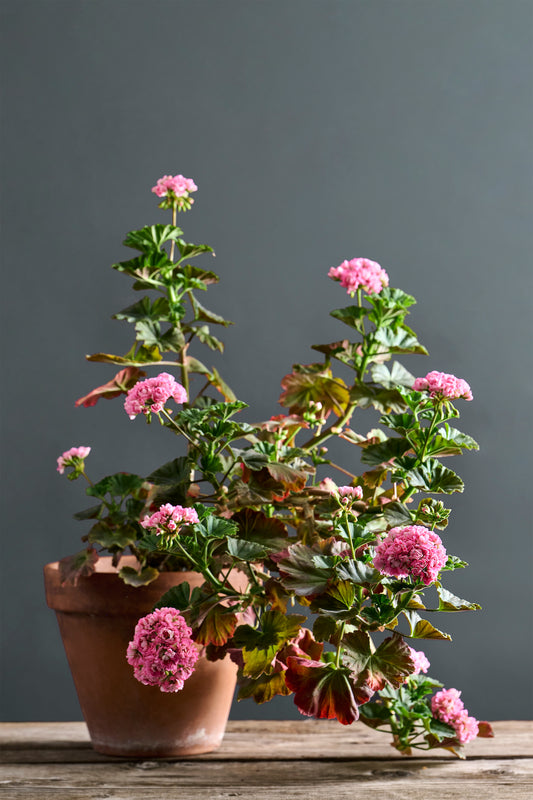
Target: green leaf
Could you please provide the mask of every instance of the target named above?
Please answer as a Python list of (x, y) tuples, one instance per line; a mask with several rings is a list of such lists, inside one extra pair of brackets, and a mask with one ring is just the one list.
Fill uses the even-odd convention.
[(392, 389), (400, 385), (411, 388), (416, 378), (398, 362), (395, 360), (390, 371), (385, 364), (374, 364), (371, 369), (372, 380), (388, 389)]
[(182, 612), (186, 610), (191, 606), (193, 602), (198, 601), (202, 595), (200, 588), (196, 587), (192, 591), (189, 583), (185, 581), (174, 586), (165, 593), (154, 606), (152, 610), (168, 607), (174, 608)]
[(345, 635), (341, 641), (345, 651), (343, 659), (357, 677), (357, 683), (367, 685), (374, 691), (382, 690), (387, 684), (397, 688), (403, 683), (405, 679), (415, 668), (409, 648), (400, 635), (395, 635), (384, 640), (376, 650), (368, 634), (360, 631), (356, 631)]
[(139, 366), (154, 365), (161, 361), (162, 357), (157, 347), (140, 347), (136, 353), (134, 351), (135, 345), (126, 356), (119, 356), (103, 353), (98, 353), (86, 356), (86, 360), (91, 362), (106, 363), (110, 363), (123, 366)]
[(78, 512), (73, 515), (74, 519), (81, 520), (93, 519), (97, 518), (104, 507), (103, 504), (98, 504), (87, 509), (83, 511)]
[(181, 456), (166, 463), (149, 475), (146, 479), (149, 482), (158, 485), (172, 485), (185, 483), (190, 481), (190, 474), (192, 463), (187, 456)]
[(238, 400), (232, 389), (225, 382), (214, 367), (209, 376), (209, 380), (210, 384), (216, 388), (223, 396), (228, 402), (233, 402)]
[(337, 628), (337, 622), (330, 616), (317, 615), (313, 624), (313, 635), (318, 641), (329, 642), (336, 632)]
[(359, 561), (355, 561), (351, 559), (344, 559), (337, 567), (337, 574), (340, 579), (352, 582), (354, 584), (374, 584), (379, 583), (382, 577), (380, 573), (370, 564)]
[(455, 738), (456, 734), (455, 730), (452, 726), (433, 718), (430, 719), (428, 723), (429, 730), (431, 734), (436, 737), (439, 742), (445, 739)]
[(192, 258), (205, 253), (214, 253), (214, 249), (207, 245), (187, 243), (182, 239), (177, 239), (177, 245), (182, 258)]
[(103, 520), (96, 523), (91, 529), (88, 535), (88, 541), (92, 543), (97, 543), (109, 550), (122, 550), (130, 545), (135, 543), (138, 537), (137, 531), (130, 525), (120, 526), (116, 527)]
[(357, 306), (350, 306), (344, 308), (331, 311), (329, 315), (343, 322), (349, 326), (360, 331), (360, 322), (365, 318), (368, 313), (368, 308)]
[(234, 639), (234, 644), (242, 649), (242, 654), (244, 663), (243, 674), (248, 677), (256, 678), (263, 672), (267, 671), (280, 647), (287, 641), (296, 637), (302, 625), (306, 620), (305, 616), (292, 614), (286, 615), (279, 611), (268, 610), (262, 615), (259, 628), (254, 628), (249, 625), (239, 626), (235, 632)]
[(269, 460), (267, 455), (252, 449), (241, 451), (240, 457), (244, 465), (253, 471), (259, 471), (267, 465)]
[(229, 538), (227, 541), (227, 549), (230, 555), (239, 560), (245, 562), (252, 562), (264, 559), (271, 550), (267, 547), (261, 545), (255, 542)]
[(415, 336), (404, 327), (396, 331), (390, 328), (383, 328), (377, 330), (374, 335), (374, 340), (384, 348), (383, 352), (390, 353), (415, 353), (428, 355), (426, 348), (419, 343)]
[(191, 294), (194, 314), (196, 320), (204, 321), (209, 323), (218, 324), (226, 327), (233, 324), (233, 323), (225, 319), (221, 316), (207, 309)]
[(439, 428), (437, 434), (433, 439), (428, 449), (428, 453), (435, 456), (444, 456), (457, 455), (461, 454), (463, 449), (472, 450), (478, 450), (479, 446), (473, 438), (451, 427), (446, 423), (443, 428)]
[(374, 703), (370, 702), (363, 705), (360, 710), (360, 720), (372, 728), (376, 728), (389, 722), (392, 716), (392, 711), (386, 706), (378, 702)]
[(401, 414), (385, 414), (381, 416), (379, 423), (394, 430), (403, 435), (417, 426), (417, 422), (413, 414), (406, 413)]
[(211, 334), (207, 325), (205, 325), (196, 329), (196, 334), (201, 342), (206, 345), (213, 350), (217, 350), (220, 352), (224, 352), (224, 344), (216, 337)]
[(165, 298), (157, 298), (152, 304), (149, 297), (145, 296), (134, 304), (129, 306), (116, 314), (111, 318), (127, 321), (131, 323), (141, 320), (149, 320), (162, 322), (166, 322), (170, 321), (168, 300)]
[(452, 571), (459, 568), (464, 568), (468, 566), (468, 563), (462, 560), (456, 556), (448, 555), (447, 561), (445, 565), (442, 569), (444, 571)]
[(164, 243), (172, 240), (177, 241), (183, 232), (180, 228), (170, 225), (157, 224), (150, 226), (146, 226), (140, 230), (132, 231), (128, 233), (123, 243), (126, 246), (138, 250), (143, 253), (148, 253), (154, 250), (160, 250)]
[(124, 566), (119, 571), (119, 577), (128, 585), (136, 587), (147, 585), (159, 577), (159, 570), (149, 566), (144, 567), (139, 573), (134, 567)]
[(286, 696), (292, 693), (290, 689), (286, 686), (284, 671), (279, 672), (275, 672), (269, 675), (263, 674), (256, 679), (246, 678), (242, 678), (239, 682), (238, 700), (252, 698), (259, 704), (270, 701), (275, 695)]
[(394, 460), (402, 455), (411, 448), (410, 442), (403, 438), (394, 437), (378, 443), (369, 445), (364, 448), (361, 457), (362, 463), (373, 465), (382, 464)]
[(199, 267), (187, 264), (181, 267), (181, 271), (188, 282), (199, 281), (203, 284), (203, 288), (210, 284), (214, 284), (219, 282), (219, 276), (213, 272)]
[(430, 458), (417, 468), (408, 470), (406, 474), (407, 481), (413, 488), (419, 488), (432, 493), (444, 493), (449, 494), (457, 492), (463, 492), (464, 488), (464, 484), (462, 480), (456, 473), (440, 464), (436, 459)]
[(89, 487), (85, 490), (87, 495), (98, 497), (103, 499), (107, 493), (114, 497), (124, 497), (137, 491), (142, 488), (144, 481), (141, 477), (128, 473), (117, 473), (106, 477), (95, 484)]
[(413, 638), (427, 639), (452, 640), (450, 635), (439, 630), (426, 620), (422, 619), (416, 611), (412, 610), (404, 610), (403, 613), (410, 625), (410, 637)]
[(467, 610), (478, 610), (482, 608), (479, 604), (464, 600), (456, 596), (444, 588), (439, 584), (437, 584), (437, 590), (439, 597), (439, 604), (438, 611), (442, 611), (451, 612)]

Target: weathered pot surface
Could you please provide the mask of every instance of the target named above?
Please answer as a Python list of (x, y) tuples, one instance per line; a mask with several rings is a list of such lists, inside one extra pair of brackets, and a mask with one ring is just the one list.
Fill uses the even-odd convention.
[[(202, 585), (203, 579), (200, 574), (192, 572), (161, 573), (157, 579), (147, 586), (136, 588), (126, 585), (118, 577), (109, 557), (103, 557), (96, 563), (96, 572), (89, 577), (81, 577), (77, 586), (61, 585), (58, 562), (46, 565), (44, 571), (47, 605), (55, 610), (82, 711), (88, 727), (94, 749), (109, 755), (141, 757), (172, 757), (203, 753), (216, 749), (222, 741), (234, 693), (237, 667), (227, 658), (213, 663), (200, 657), (194, 672), (179, 693), (163, 693), (156, 687), (145, 686), (134, 679), (132, 667), (127, 663), (126, 652), (138, 619), (148, 613), (165, 591), (186, 580), (192, 587)], [(122, 558), (121, 565), (134, 563), (134, 558)]]

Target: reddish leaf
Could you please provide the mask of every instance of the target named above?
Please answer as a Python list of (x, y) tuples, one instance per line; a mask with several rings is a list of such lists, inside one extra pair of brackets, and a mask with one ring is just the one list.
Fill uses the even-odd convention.
[(330, 584), (337, 576), (336, 570), (329, 557), (335, 544), (332, 539), (318, 541), (311, 546), (301, 543), (296, 543), (284, 551), (271, 557), (273, 561), (277, 562), (281, 581), (284, 587), (300, 596), (310, 596), (324, 592)]
[(273, 610), (281, 611), (282, 613), (286, 613), (288, 601), (292, 594), (286, 590), (281, 583), (274, 578), (270, 578), (264, 585), (265, 594)]
[(334, 380), (331, 370), (322, 364), (312, 364), (308, 365), (294, 365), (294, 372), (285, 376), (281, 383), (283, 390), (279, 400), (280, 404), (290, 409), (291, 413), (300, 414), (307, 410), (311, 401), (322, 403), (322, 407), (326, 413), (333, 411), (337, 416), (341, 416), (350, 402), (350, 394), (343, 380), (338, 378)]
[(75, 403), (76, 406), (93, 407), (101, 397), (110, 399), (127, 392), (140, 378), (146, 376), (145, 372), (135, 367), (130, 366), (118, 372), (111, 381), (94, 389), (85, 396), (78, 399)]
[(322, 655), (323, 647), (323, 643), (316, 641), (311, 631), (306, 628), (301, 628), (297, 636), (285, 644), (277, 654), (273, 665), (275, 670), (286, 670), (288, 658), (292, 657), (307, 658), (314, 661), (319, 661)]
[(318, 718), (337, 719), (344, 725), (351, 724), (359, 718), (358, 706), (369, 700), (373, 693), (368, 687), (356, 687), (347, 668), (336, 668), (331, 664), (295, 657), (289, 657), (285, 680), (288, 687), (295, 692), (295, 703), (302, 714)]
[(221, 605), (218, 604), (211, 607), (203, 619), (194, 636), (196, 643), (207, 645), (212, 644), (218, 647), (224, 645), (233, 634), (237, 623), (237, 615)]
[(479, 721), (479, 728), (478, 737), (483, 738), (494, 738), (494, 733), (492, 727), (489, 722), (483, 721)]
[(94, 573), (95, 569), (95, 565), (99, 558), (98, 554), (94, 548), (90, 547), (74, 555), (64, 558), (59, 561), (59, 572), (62, 585), (69, 583), (76, 586), (80, 577), (87, 577)]

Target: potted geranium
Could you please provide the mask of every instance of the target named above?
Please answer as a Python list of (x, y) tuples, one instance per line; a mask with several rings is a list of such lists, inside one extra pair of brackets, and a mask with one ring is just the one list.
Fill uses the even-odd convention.
[[(60, 623), (79, 633), (76, 647), (66, 645), (72, 667), (86, 668), (87, 688), (77, 687), (85, 714), (90, 699), (105, 719), (88, 723), (95, 746), (108, 753), (171, 755), (212, 749), (220, 742), (237, 672), (240, 696), (262, 703), (277, 695), (291, 695), (302, 714), (389, 730), (399, 751), (445, 747), (459, 755), (464, 744), (476, 736), (492, 735), (490, 726), (469, 716), (456, 689), (447, 689), (426, 674), (430, 664), (415, 640), (450, 638), (433, 623), (434, 612), (474, 610), (480, 606), (456, 596), (444, 587), (446, 572), (467, 566), (458, 556), (448, 553), (444, 537), (450, 512), (437, 496), (463, 491), (463, 481), (440, 460), (478, 446), (472, 438), (456, 429), (457, 402), (473, 400), (467, 381), (435, 370), (416, 378), (394, 359), (396, 355), (427, 352), (405, 321), (415, 298), (389, 285), (389, 275), (375, 262), (358, 257), (328, 271), (349, 295), (349, 305), (330, 312), (344, 327), (339, 341), (314, 346), (315, 362), (296, 366), (283, 378), (280, 402), (287, 413), (253, 424), (240, 420), (244, 407), (217, 371), (196, 358), (196, 344), (221, 351), (224, 346), (211, 330), (231, 324), (202, 304), (198, 295), (219, 278), (209, 269), (189, 262), (212, 251), (209, 246), (186, 243), (176, 215), (191, 208), (195, 182), (180, 175), (162, 177), (153, 189), (172, 216), (171, 223), (152, 225), (128, 234), (124, 243), (138, 254), (112, 267), (131, 277), (142, 298), (114, 316), (135, 326), (135, 340), (125, 356), (99, 353), (87, 358), (121, 367), (115, 377), (76, 402), (90, 407), (100, 399), (125, 395), (124, 410), (134, 422), (158, 422), (175, 435), (169, 461), (150, 475), (112, 474), (93, 484), (85, 470), (88, 446), (70, 448), (58, 460), (58, 470), (73, 480), (85, 476), (94, 505), (76, 516), (93, 522), (82, 551), (47, 568), (49, 604), (59, 609)], [(204, 691), (201, 672), (220, 700), (221, 717), (208, 736), (196, 714)], [(337, 436), (357, 449), (350, 464), (334, 464), (325, 445)], [(130, 737), (119, 743), (101, 727), (124, 712)], [(95, 638), (80, 657), (75, 654), (89, 637), (80, 628), (82, 615), (89, 616)], [(380, 412), (379, 426), (363, 434), (366, 408)], [(438, 607), (426, 608), (423, 591), (436, 586)], [(98, 667), (88, 661), (94, 654), (110, 692), (96, 690)], [(103, 618), (86, 609), (85, 599), (96, 594)], [(120, 613), (122, 626), (117, 645), (108, 623)], [(176, 735), (172, 728), (178, 716), (187, 729)], [(347, 381), (334, 373), (339, 362), (350, 376)], [(360, 476), (353, 470), (360, 457), (364, 467)], [(105, 637), (115, 655), (103, 654)], [(170, 744), (158, 736), (167, 727)]]

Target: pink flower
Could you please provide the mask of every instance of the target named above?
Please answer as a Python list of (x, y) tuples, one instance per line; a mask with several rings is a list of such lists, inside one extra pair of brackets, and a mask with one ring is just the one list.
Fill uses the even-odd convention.
[(405, 577), (412, 576), (421, 580), (426, 586), (434, 581), (447, 560), (446, 551), (439, 536), (423, 526), (414, 526), (397, 527), (390, 530), (386, 537), (377, 546), (373, 563), (375, 568), (385, 575), (397, 577)]
[(423, 378), (417, 378), (414, 383), (412, 388), (416, 391), (428, 391), (431, 397), (454, 399), (462, 398), (471, 401), (473, 397), (469, 384), (463, 379), (457, 378), (453, 375), (436, 371), (431, 371)]
[(177, 404), (187, 402), (187, 393), (183, 386), (175, 381), (174, 377), (167, 373), (161, 373), (157, 376), (137, 382), (128, 392), (125, 400), (124, 407), (130, 418), (133, 419), (140, 413), (147, 415), (152, 412), (157, 413), (163, 410), (165, 404), (171, 396)]
[(133, 640), (129, 643), (127, 651), (127, 661), (134, 669), (135, 678), (145, 685), (158, 686), (162, 692), (176, 692), (182, 689), (185, 681), (192, 673), (199, 656), (198, 650), (191, 636), (191, 630), (178, 610), (173, 608), (166, 607), (157, 610), (140, 619), (136, 626)]
[(411, 657), (413, 661), (415, 666), (414, 670), (411, 674), (416, 676), (422, 672), (426, 674), (430, 666), (430, 663), (423, 651), (417, 651), (410, 647), (409, 648)]
[(340, 499), (345, 504), (350, 504), (353, 500), (362, 498), (362, 488), (358, 486), (355, 487), (346, 485), (339, 487), (331, 478), (327, 477), (320, 482), (319, 487), (321, 489)]
[(460, 697), (461, 692), (453, 688), (451, 689), (444, 689), (436, 693), (431, 702), (431, 708), (433, 716), (442, 721), (450, 725), (454, 728), (457, 738), (461, 744), (465, 743), (477, 737), (479, 730), (479, 725), (477, 720), (473, 717), (469, 716)]
[(197, 191), (197, 187), (193, 180), (186, 178), (182, 174), (174, 176), (166, 175), (159, 179), (154, 187), (152, 187), (152, 192), (159, 197), (165, 197), (172, 193), (176, 197), (188, 197), (189, 193)]
[(145, 516), (140, 523), (143, 528), (153, 528), (156, 535), (162, 535), (175, 534), (179, 529), (180, 524), (193, 524), (199, 522), (198, 514), (194, 508), (190, 507), (174, 506), (170, 504), (164, 504), (154, 514)]
[(454, 721), (453, 726), (455, 730), (457, 738), (461, 744), (463, 744), (477, 737), (479, 730), (479, 724), (476, 718), (468, 715), (467, 709)]
[(370, 294), (377, 294), (381, 292), (383, 288), (389, 285), (389, 279), (385, 270), (376, 262), (363, 258), (356, 258), (349, 261), (345, 260), (337, 267), (331, 267), (327, 275), (335, 280), (339, 280), (342, 285), (352, 297), (358, 289), (362, 288)]
[(342, 486), (338, 488), (338, 493), (341, 498), (341, 502), (350, 502), (356, 499), (362, 499), (362, 488), (359, 486)]
[(81, 447), (73, 447), (66, 451), (59, 457), (57, 459), (57, 470), (60, 474), (64, 474), (65, 467), (70, 466), (83, 468), (83, 464), (79, 464), (79, 460), (85, 459), (91, 451), (90, 447), (79, 446)]

